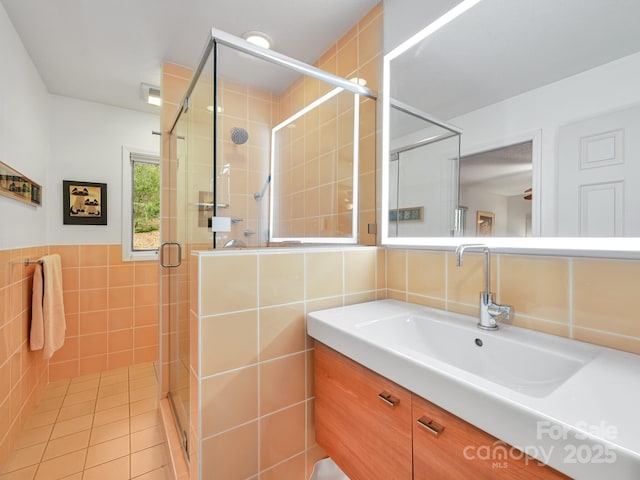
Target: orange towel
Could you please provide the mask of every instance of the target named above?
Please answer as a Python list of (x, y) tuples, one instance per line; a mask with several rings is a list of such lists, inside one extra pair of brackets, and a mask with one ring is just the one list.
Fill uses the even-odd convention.
[(43, 359), (49, 359), (57, 349), (61, 348), (64, 343), (66, 326), (63, 300), (62, 275), (60, 256), (55, 254), (42, 257), (42, 265), (36, 265), (33, 280), (32, 309), (32, 317), (30, 335), (30, 346), (31, 350), (43, 349)]
[(30, 334), (30, 346), (31, 350), (39, 350), (43, 348), (44, 344), (43, 304), (43, 298), (44, 290), (42, 265), (38, 262), (35, 266), (35, 269), (33, 277), (32, 298), (32, 308)]

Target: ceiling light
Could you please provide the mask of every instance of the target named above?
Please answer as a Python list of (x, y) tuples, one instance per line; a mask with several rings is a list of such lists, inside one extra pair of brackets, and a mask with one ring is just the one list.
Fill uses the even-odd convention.
[(268, 49), (271, 47), (272, 41), (269, 36), (262, 32), (256, 31), (250, 31), (243, 34), (242, 37), (248, 42), (263, 48)]
[(149, 104), (157, 106), (161, 106), (162, 101), (161, 96), (161, 92), (159, 87), (144, 83), (141, 83), (141, 96), (143, 100)]
[(157, 106), (161, 106), (162, 101), (160, 95), (160, 91), (157, 89), (150, 89), (149, 94), (147, 101), (149, 104)]

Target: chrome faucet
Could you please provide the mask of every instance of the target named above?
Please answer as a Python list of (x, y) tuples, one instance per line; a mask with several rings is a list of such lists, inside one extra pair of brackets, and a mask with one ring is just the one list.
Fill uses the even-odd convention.
[(480, 318), (477, 326), (482, 329), (489, 330), (496, 330), (499, 328), (497, 322), (511, 319), (513, 311), (512, 306), (501, 305), (494, 303), (492, 294), (490, 288), (490, 251), (488, 246), (483, 244), (460, 244), (456, 250), (456, 264), (459, 268), (463, 265), (462, 258), (465, 250), (471, 250), (480, 251), (485, 254), (485, 289), (480, 295)]

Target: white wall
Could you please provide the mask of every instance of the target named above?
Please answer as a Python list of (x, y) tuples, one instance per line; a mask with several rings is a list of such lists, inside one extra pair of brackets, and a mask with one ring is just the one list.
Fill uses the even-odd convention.
[[(50, 126), (49, 109), (50, 97), (36, 69), (8, 17), (4, 8), (0, 2), (0, 57), (2, 61), (2, 73), (0, 77), (0, 160), (34, 181), (42, 185), (44, 195), (48, 193), (47, 176), (49, 153), (48, 133)], [(45, 226), (50, 205), (45, 201), (42, 207), (35, 207), (4, 196), (0, 196), (0, 210), (2, 219), (0, 229), (0, 249), (7, 249), (46, 245)]]
[[(159, 115), (145, 113), (59, 96), (51, 95), (51, 159), (45, 200), (53, 206), (47, 222), (47, 238), (49, 244), (112, 244), (121, 242), (122, 187), (122, 146), (149, 151), (159, 152), (160, 137), (152, 134), (152, 130), (159, 130)], [(64, 225), (62, 221), (62, 180), (98, 182), (107, 184), (108, 212), (108, 226)]]
[(531, 235), (531, 200), (525, 200), (523, 195), (518, 195), (514, 196), (508, 197), (507, 204), (507, 223), (505, 236), (510, 237), (526, 237), (527, 235)]
[(476, 218), (477, 211), (482, 211), (494, 213), (493, 236), (500, 237), (506, 236), (507, 229), (508, 209), (508, 197), (486, 191), (481, 185), (476, 187), (460, 188), (460, 204), (468, 208), (467, 213), (464, 236), (476, 236), (477, 223)]
[[(452, 212), (457, 204), (457, 189), (455, 184), (457, 177), (457, 170), (454, 161), (458, 154), (458, 137), (452, 137), (401, 153), (399, 161), (390, 163), (390, 209), (417, 207), (424, 207), (424, 217), (422, 221), (399, 221), (397, 232), (395, 222), (390, 222), (390, 235), (404, 237), (433, 236), (449, 236), (452, 226)], [(433, 134), (429, 128), (420, 132), (417, 136), (413, 134), (392, 141), (391, 148), (403, 145), (410, 145), (418, 139), (428, 138)], [(398, 183), (398, 166), (400, 177)], [(395, 187), (399, 184), (400, 188)]]
[[(0, 195), (0, 209), (3, 224), (0, 228), (0, 249), (6, 249), (55, 244), (115, 243), (121, 242), (121, 149), (123, 145), (159, 152), (159, 137), (151, 134), (152, 130), (159, 130), (159, 115), (145, 113), (94, 103), (49, 94), (38, 72), (0, 2), (0, 57), (4, 63), (0, 80), (0, 160), (36, 182), (42, 185), (42, 207), (35, 207)], [(108, 183), (108, 226), (85, 226), (63, 225), (62, 220), (62, 179)]]

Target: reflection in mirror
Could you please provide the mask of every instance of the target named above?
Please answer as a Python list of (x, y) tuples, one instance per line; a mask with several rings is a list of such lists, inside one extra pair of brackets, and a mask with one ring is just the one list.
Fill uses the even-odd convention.
[[(465, 235), (476, 235), (477, 211), (495, 213), (492, 236), (595, 237), (640, 236), (640, 172), (636, 171), (640, 133), (640, 35), (636, 20), (640, 17), (640, 2), (627, 0), (612, 3), (599, 0), (483, 0), (444, 26), (398, 54), (398, 49), (392, 50), (385, 62), (388, 69), (389, 96), (462, 129), (459, 207), (467, 207)], [(531, 193), (531, 226), (520, 220), (517, 229), (504, 222), (509, 218), (492, 207), (474, 206), (465, 185), (465, 161), (473, 158), (471, 154), (520, 143), (533, 139), (531, 177), (527, 186), (513, 182), (513, 196)], [(385, 2), (385, 12), (392, 8), (397, 21), (408, 1)], [(406, 187), (390, 175), (389, 190), (401, 191)], [(389, 130), (390, 142), (397, 136), (393, 119), (390, 114)], [(485, 163), (482, 172), (488, 175), (494, 168)], [(415, 17), (416, 12), (406, 8), (405, 16)], [(507, 174), (502, 171), (490, 175), (496, 178)], [(488, 157), (482, 156), (472, 161), (479, 162)]]
[[(275, 180), (271, 203), (271, 241), (282, 242), (303, 240), (309, 242), (355, 242), (357, 230), (358, 190), (359, 97), (337, 86), (283, 120), (272, 129), (271, 177)], [(329, 87), (316, 80), (314, 84), (323, 92)]]
[(392, 100), (391, 105), (390, 116), (393, 126), (393, 136), (390, 141), (389, 190), (389, 235), (393, 237), (414, 236), (447, 236), (452, 235), (456, 227), (453, 214), (458, 202), (458, 164), (460, 149), (460, 134), (459, 130), (406, 105)]
[[(462, 215), (463, 235), (467, 237), (482, 236), (514, 237), (532, 237), (532, 142), (530, 141), (461, 157), (459, 168), (459, 206)], [(491, 214), (483, 216), (492, 218), (491, 229), (483, 228), (482, 216), (477, 212), (483, 212)], [(473, 222), (467, 217), (469, 215), (473, 216)]]

